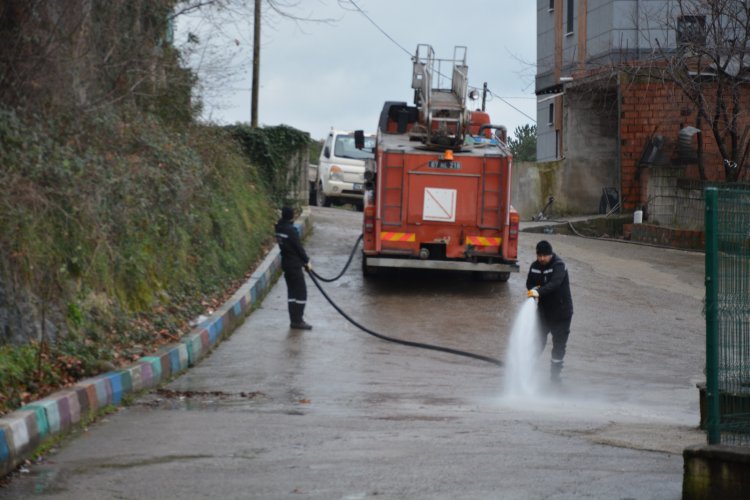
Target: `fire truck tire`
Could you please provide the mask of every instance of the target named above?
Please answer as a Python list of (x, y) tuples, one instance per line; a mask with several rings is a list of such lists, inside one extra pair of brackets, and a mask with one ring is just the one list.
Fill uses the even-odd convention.
[(493, 272), (474, 272), (474, 276), (477, 280), (482, 281), (488, 281), (507, 282), (510, 277), (510, 272)]
[(316, 195), (316, 202), (317, 206), (322, 207), (330, 207), (331, 203), (330, 199), (326, 196), (323, 190), (322, 182), (319, 182), (317, 186)]
[(364, 277), (370, 277), (374, 276), (378, 274), (378, 269), (372, 266), (370, 266), (366, 265), (364, 255), (362, 258), (362, 273)]

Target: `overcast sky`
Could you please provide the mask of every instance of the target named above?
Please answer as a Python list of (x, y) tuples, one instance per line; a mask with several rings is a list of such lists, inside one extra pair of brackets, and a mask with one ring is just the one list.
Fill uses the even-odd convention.
[[(313, 139), (323, 139), (331, 127), (348, 130), (361, 129), (374, 132), (384, 101), (413, 101), (411, 56), (419, 43), (432, 44), (437, 58), (452, 58), (455, 45), (467, 46), (469, 85), (480, 89), (485, 81), (493, 95), (488, 95), (486, 107), (494, 123), (506, 125), (511, 136), (517, 126), (535, 123), (534, 77), (536, 52), (536, 2), (524, 0), (354, 0), (355, 4), (341, 0), (299, 0), (288, 11), (296, 16), (333, 20), (329, 22), (296, 22), (270, 12), (264, 12), (261, 47), (259, 123), (264, 126), (285, 124), (310, 133)], [(204, 78), (204, 118), (220, 124), (250, 123), (252, 39), (252, 19), (234, 15), (234, 22), (205, 22), (204, 15), (190, 19), (178, 19), (175, 42), (178, 47), (185, 43), (188, 30), (199, 33), (200, 44), (192, 44), (196, 52), (191, 63)], [(229, 80), (217, 78), (218, 74), (233, 77)], [(205, 49), (210, 42), (215, 47)]]

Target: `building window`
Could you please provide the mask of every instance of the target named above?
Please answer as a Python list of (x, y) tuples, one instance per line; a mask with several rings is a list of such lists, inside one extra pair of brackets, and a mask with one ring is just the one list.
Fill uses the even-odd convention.
[(554, 103), (550, 103), (548, 107), (548, 125), (553, 127), (554, 123)]
[(705, 46), (706, 41), (705, 16), (679, 16), (677, 26), (677, 43), (678, 47), (697, 46)]
[(574, 29), (574, 0), (567, 0), (567, 34), (573, 33)]

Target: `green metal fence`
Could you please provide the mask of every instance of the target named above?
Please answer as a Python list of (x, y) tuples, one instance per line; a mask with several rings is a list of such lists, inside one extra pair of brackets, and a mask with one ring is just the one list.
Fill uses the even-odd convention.
[(706, 211), (706, 377), (706, 397), (708, 408), (707, 430), (709, 444), (724, 444), (750, 446), (750, 190), (746, 188), (714, 188), (705, 189)]

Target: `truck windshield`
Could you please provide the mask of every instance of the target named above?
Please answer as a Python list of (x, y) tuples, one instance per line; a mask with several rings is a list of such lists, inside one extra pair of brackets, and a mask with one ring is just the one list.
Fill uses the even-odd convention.
[(360, 150), (355, 147), (354, 134), (349, 135), (337, 135), (334, 150), (334, 156), (355, 159), (370, 159), (374, 158), (375, 136), (365, 136), (365, 142), (364, 149)]

